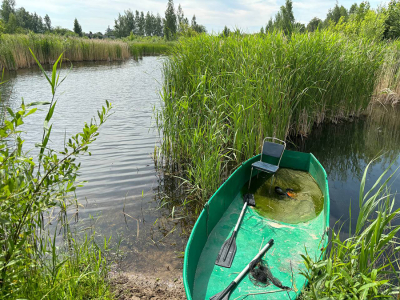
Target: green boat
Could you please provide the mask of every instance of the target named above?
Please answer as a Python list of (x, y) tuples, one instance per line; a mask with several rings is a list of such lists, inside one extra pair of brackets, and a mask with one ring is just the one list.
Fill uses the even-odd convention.
[[(231, 292), (229, 299), (296, 299), (307, 284), (305, 277), (299, 273), (306, 270), (301, 255), (307, 254), (312, 257), (319, 258), (324, 255), (328, 240), (328, 232), (330, 209), (330, 203), (327, 176), (323, 167), (313, 154), (285, 150), (280, 163), (280, 170), (293, 170), (306, 172), (314, 181), (322, 194), (321, 207), (313, 217), (306, 220), (299, 219), (295, 220), (278, 218), (268, 217), (263, 212), (263, 207), (258, 208), (258, 199), (256, 194), (256, 207), (247, 207), (236, 237), (237, 251), (230, 268), (225, 268), (215, 264), (219, 252), (222, 246), (232, 233), (243, 206), (243, 195), (249, 192), (247, 187), (251, 172), (253, 181), (257, 182), (258, 170), (252, 171), (252, 164), (260, 160), (260, 155), (255, 156), (242, 164), (220, 187), (206, 204), (194, 226), (187, 244), (185, 252), (183, 271), (183, 278), (187, 299), (191, 300), (208, 299), (224, 290), (246, 266), (267, 242), (273, 239), (274, 243), (263, 258), (274, 277), (291, 289), (285, 290), (281, 289), (272, 284), (257, 284), (248, 273)], [(284, 202), (288, 205), (298, 202), (293, 201)], [(278, 181), (280, 176), (278, 171)]]

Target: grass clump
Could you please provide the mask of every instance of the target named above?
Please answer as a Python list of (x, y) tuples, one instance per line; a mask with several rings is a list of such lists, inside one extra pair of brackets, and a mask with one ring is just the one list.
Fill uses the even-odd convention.
[(315, 124), (328, 120), (334, 120), (351, 115), (357, 115), (368, 106), (375, 86), (376, 76), (383, 58), (384, 46), (370, 41), (350, 39), (337, 32), (318, 31), (314, 33), (293, 33), (289, 39), (281, 32), (259, 35), (246, 35), (234, 34), (227, 37), (200, 35), (194, 38), (180, 40), (173, 49), (164, 67), (165, 82), (162, 93), (163, 105), (157, 116), (158, 125), (163, 136), (161, 152), (168, 164), (179, 164), (179, 169), (184, 171), (184, 177), (204, 202), (212, 195), (232, 167), (259, 152), (263, 136), (274, 136), (284, 140), (289, 134), (307, 135)]
[(360, 186), (359, 209), (360, 209), (355, 230), (353, 236), (350, 228), (350, 237), (343, 240), (340, 236), (340, 229), (332, 231), (332, 237), (326, 259), (316, 260), (307, 255), (303, 256), (307, 270), (302, 274), (307, 278), (309, 285), (303, 295), (303, 299), (360, 299), (393, 298), (399, 295), (399, 278), (398, 274), (399, 264), (399, 240), (397, 236), (400, 226), (391, 224), (400, 213), (400, 209), (394, 210), (395, 198), (388, 191), (387, 187), (388, 183), (398, 169), (383, 182), (383, 178), (388, 171), (390, 167), (380, 176), (369, 191), (364, 192), (369, 164), (365, 170)]
[[(32, 57), (38, 64), (49, 84), (53, 95), (51, 101), (26, 104), (22, 101), (21, 106), (14, 111), (8, 107), (3, 113), (0, 128), (0, 173), (2, 178), (0, 187), (0, 299), (111, 299), (111, 295), (107, 277), (110, 266), (109, 253), (107, 241), (101, 246), (95, 242), (93, 233), (82, 240), (71, 232), (67, 212), (69, 208), (78, 209), (76, 199), (70, 195), (76, 190), (79, 165), (75, 159), (88, 152), (88, 148), (98, 135), (98, 130), (108, 118), (111, 107), (109, 103), (98, 112), (98, 119), (92, 119), (90, 123), (85, 124), (82, 132), (70, 137), (61, 151), (53, 150), (49, 144), (52, 128), (51, 122), (57, 103), (56, 91), (63, 80), (57, 72), (57, 68), (61, 63), (62, 54), (54, 64), (51, 75), (48, 76), (35, 56)], [(36, 144), (37, 156), (32, 156), (30, 152), (24, 151), (21, 127), (24, 123), (24, 119), (35, 112), (38, 106), (48, 106), (44, 122), (42, 139)]]

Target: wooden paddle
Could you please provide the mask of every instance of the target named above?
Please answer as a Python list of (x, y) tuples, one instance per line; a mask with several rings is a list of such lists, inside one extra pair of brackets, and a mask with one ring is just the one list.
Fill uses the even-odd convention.
[(273, 244), (275, 240), (271, 239), (263, 248), (254, 258), (242, 271), (229, 285), (227, 288), (226, 288), (221, 292), (211, 297), (210, 300), (228, 300), (231, 293), (233, 289), (240, 281), (246, 274), (249, 270), (252, 263), (260, 259)]

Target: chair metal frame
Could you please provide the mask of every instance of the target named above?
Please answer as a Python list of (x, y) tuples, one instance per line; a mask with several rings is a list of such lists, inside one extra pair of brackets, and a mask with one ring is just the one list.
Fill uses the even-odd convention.
[[(260, 161), (262, 161), (264, 145), (267, 139), (270, 139), (272, 143), (276, 143), (274, 142), (276, 141), (280, 142), (283, 146), (283, 149), (281, 154), (279, 158), (278, 164), (275, 166), (278, 166), (278, 170), (284, 152), (286, 148), (286, 142), (275, 137), (267, 137), (265, 138), (264, 139), (262, 145)], [(249, 184), (248, 188), (250, 189), (251, 182), (253, 169), (253, 165), (252, 163), (251, 169), (251, 173), (250, 177)], [(260, 169), (258, 170), (260, 171), (271, 174), (270, 172), (264, 171)], [(275, 172), (274, 172), (272, 177), (273, 178), (275, 174)]]

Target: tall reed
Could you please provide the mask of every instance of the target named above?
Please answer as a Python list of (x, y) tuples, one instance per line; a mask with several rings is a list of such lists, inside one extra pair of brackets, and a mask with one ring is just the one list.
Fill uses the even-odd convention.
[(146, 55), (157, 55), (166, 53), (171, 44), (161, 41), (154, 43), (149, 42), (145, 43), (139, 42), (127, 42), (120, 40), (107, 40), (67, 37), (48, 34), (49, 35), (30, 34), (26, 35), (18, 34), (12, 35), (4, 34), (0, 36), (0, 67), (9, 70), (15, 70), (21, 68), (28, 68), (36, 64), (30, 53), (29, 47), (38, 59), (40, 63), (54, 63), (57, 59), (60, 53), (64, 52), (64, 58), (74, 62), (77, 61), (105, 61), (124, 60), (133, 56), (136, 59)]
[(221, 183), (229, 162), (237, 164), (259, 152), (262, 139), (266, 136), (273, 136), (283, 139), (289, 134), (307, 135), (314, 124), (358, 114), (367, 107), (374, 89), (376, 78), (383, 56), (383, 45), (363, 40), (355, 40), (347, 38), (340, 34), (327, 31), (318, 31), (311, 34), (294, 33), (290, 39), (279, 32), (263, 35), (254, 35), (248, 36), (234, 35), (223, 37), (202, 35), (189, 39), (181, 40), (173, 49), (164, 67), (165, 81), (162, 93), (163, 105), (157, 116), (158, 125), (163, 135), (162, 153), (166, 159), (180, 163), (186, 174), (186, 178), (193, 187), (201, 191), (203, 201), (207, 199)]
[(394, 195), (390, 194), (388, 187), (391, 178), (395, 175), (397, 170), (385, 178), (385, 174), (389, 171), (390, 167), (380, 176), (369, 191), (365, 190), (369, 165), (365, 169), (360, 186), (360, 192), (358, 204), (360, 210), (356, 226), (352, 233), (350, 228), (350, 237), (346, 239), (340, 238), (340, 228), (333, 229), (332, 233), (331, 246), (325, 258), (316, 261), (308, 255), (303, 256), (307, 270), (303, 274), (309, 282), (309, 288), (304, 292), (303, 299), (357, 299), (398, 298), (400, 294), (399, 283), (399, 240), (397, 234), (400, 230), (400, 226), (393, 223), (400, 213), (400, 209), (394, 209), (395, 203)]

